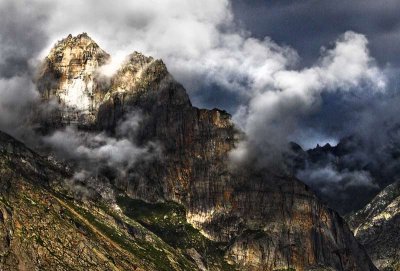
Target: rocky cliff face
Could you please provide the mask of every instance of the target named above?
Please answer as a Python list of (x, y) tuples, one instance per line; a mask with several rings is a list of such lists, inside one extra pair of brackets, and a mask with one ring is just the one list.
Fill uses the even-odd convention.
[[(86, 36), (70, 37), (56, 45), (46, 60), (46, 65), (39, 80), (43, 99), (45, 103), (56, 97), (61, 108), (62, 125), (66, 125), (73, 119), (83, 128), (90, 126), (112, 134), (119, 121), (132, 111), (140, 111), (143, 116), (143, 121), (134, 140), (142, 145), (151, 140), (162, 144), (163, 160), (131, 169), (142, 173), (113, 181), (114, 185), (131, 198), (145, 200), (151, 202), (172, 200), (185, 206), (187, 220), (202, 232), (209, 240), (225, 244), (224, 254), (227, 261), (239, 265), (242, 270), (376, 270), (367, 255), (355, 239), (342, 218), (322, 204), (304, 184), (290, 176), (281, 176), (267, 170), (255, 169), (248, 165), (232, 169), (229, 164), (228, 155), (242, 135), (235, 128), (226, 112), (217, 109), (211, 110), (198, 109), (192, 106), (184, 88), (171, 77), (162, 61), (136, 53), (132, 54), (111, 79), (109, 87), (101, 88), (92, 68), (100, 65), (107, 54), (96, 46), (90, 45), (97, 50), (93, 51), (87, 67), (85, 53), (91, 43)], [(76, 82), (85, 82), (85, 91), (76, 87)], [(205, 263), (204, 256), (200, 253), (197, 258)], [(94, 99), (86, 99), (88, 92)], [(74, 118), (69, 114), (72, 109)], [(72, 58), (68, 52), (74, 52)]]
[(170, 247), (154, 234), (144, 228), (137, 222), (123, 215), (118, 209), (110, 208), (100, 205), (95, 206), (88, 202), (75, 202), (62, 187), (64, 180), (70, 178), (70, 172), (64, 167), (38, 155), (7, 135), (0, 132), (0, 171), (1, 175), (0, 206), (0, 270), (197, 270), (196, 266), (179, 252)]
[(400, 184), (400, 180), (387, 187), (381, 192), (369, 203), (362, 209), (351, 216), (349, 220), (350, 225), (357, 239), (364, 245), (375, 264), (381, 270), (400, 270)]

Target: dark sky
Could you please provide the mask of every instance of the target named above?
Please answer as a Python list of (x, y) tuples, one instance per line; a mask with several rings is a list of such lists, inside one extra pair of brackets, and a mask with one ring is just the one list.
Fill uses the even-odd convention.
[[(311, 0), (297, 1), (283, 0), (279, 1), (261, 0), (233, 0), (232, 5), (236, 20), (240, 26), (248, 30), (252, 36), (260, 38), (267, 36), (279, 44), (285, 44), (294, 48), (298, 53), (301, 59), (299, 65), (303, 67), (311, 66), (320, 56), (321, 47), (328, 46), (342, 33), (349, 30), (364, 34), (368, 40), (368, 46), (371, 55), (376, 61), (379, 67), (385, 70), (388, 77), (387, 95), (371, 95), (366, 91), (347, 93), (332, 93), (323, 95), (322, 105), (316, 113), (300, 121), (310, 127), (314, 127), (328, 138), (338, 138), (346, 136), (355, 131), (353, 121), (374, 114), (375, 105), (384, 103), (388, 100), (398, 96), (400, 73), (400, 1), (392, 0), (376, 1), (372, 0), (356, 1), (323, 1)], [(324, 143), (323, 136), (320, 143)]]
[(370, 42), (369, 46), (372, 55), (376, 58), (380, 65), (390, 64), (398, 67), (400, 63), (400, 1), (394, 0), (355, 0), (351, 1), (341, 0), (336, 1), (322, 0), (305, 0), (299, 1), (281, 0), (277, 1), (263, 0), (234, 0), (232, 3), (236, 19), (255, 36), (260, 37), (269, 36), (277, 42), (287, 44), (295, 48), (303, 59), (303, 65), (311, 64), (319, 55), (320, 46), (325, 46), (334, 40), (341, 33), (350, 30), (364, 34)]

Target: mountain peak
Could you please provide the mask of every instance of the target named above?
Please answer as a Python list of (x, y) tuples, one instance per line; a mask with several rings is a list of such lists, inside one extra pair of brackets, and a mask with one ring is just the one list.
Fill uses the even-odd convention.
[[(55, 44), (46, 58), (38, 79), (38, 88), (44, 100), (48, 101), (52, 100), (56, 100), (61, 111), (57, 113), (57, 118), (50, 121), (56, 124), (63, 123), (83, 123), (85, 124), (92, 123), (94, 119), (93, 113), (97, 103), (99, 103), (101, 98), (97, 95), (99, 88), (95, 80), (98, 68), (107, 63), (110, 59), (110, 55), (100, 48), (98, 44), (91, 39), (85, 32), (76, 36), (69, 35), (65, 38)], [(49, 118), (46, 114), (45, 118)]]
[(57, 42), (50, 52), (46, 59), (57, 63), (60, 62), (65, 65), (71, 63), (66, 63), (66, 61), (76, 60), (81, 60), (85, 61), (91, 59), (93, 56), (99, 62), (99, 66), (104, 64), (110, 59), (110, 55), (103, 50), (97, 43), (84, 32), (83, 33), (73, 37), (71, 33), (65, 38)]
[(65, 38), (64, 38), (56, 44), (62, 43), (65, 44), (74, 45), (78, 45), (78, 44), (86, 42), (87, 43), (93, 43), (97, 45), (97, 43), (85, 32), (82, 33), (75, 36), (74, 36), (71, 34), (70, 34)]
[[(59, 126), (71, 125), (92, 128), (98, 124), (98, 115), (101, 105), (113, 103), (122, 100), (138, 98), (141, 94), (155, 91), (175, 85), (175, 94), (164, 95), (165, 99), (160, 102), (187, 105), (191, 104), (185, 90), (171, 76), (162, 60), (156, 59), (136, 51), (128, 55), (117, 71), (109, 79), (105, 80), (101, 69), (105, 64), (110, 63), (111, 57), (107, 52), (100, 48), (98, 44), (89, 37), (87, 33), (83, 33), (76, 36), (69, 35), (57, 43), (46, 58), (38, 80), (38, 88), (44, 102), (54, 101), (58, 107), (51, 112), (40, 113), (41, 126), (55, 128)], [(112, 109), (104, 105), (103, 108)], [(117, 121), (114, 117), (112, 123)]]
[[(225, 112), (217, 110), (198, 109), (192, 105), (184, 87), (173, 79), (163, 62), (136, 52), (129, 55), (118, 71), (105, 84), (96, 72), (107, 54), (83, 34), (75, 37), (69, 36), (58, 44), (47, 59), (47, 65), (40, 79), (43, 83), (41, 91), (44, 102), (54, 99), (59, 106), (49, 119), (56, 125), (73, 125), (100, 132), (108, 131), (110, 135), (130, 113), (139, 111), (142, 120), (130, 139), (142, 146), (149, 142), (158, 142), (164, 159), (136, 164), (127, 171), (135, 173), (110, 180), (110, 184), (130, 197), (151, 202), (174, 201), (184, 206), (187, 222), (199, 230), (211, 241), (226, 244), (223, 258), (242, 267), (240, 270), (308, 270), (317, 266), (324, 266), (334, 270), (375, 270), (364, 251), (359, 248), (351, 232), (337, 214), (324, 206), (303, 183), (289, 176), (279, 176), (272, 172), (262, 172), (250, 167), (231, 170), (228, 162), (230, 151), (235, 148), (239, 133)], [(195, 270), (185, 268), (177, 270)]]

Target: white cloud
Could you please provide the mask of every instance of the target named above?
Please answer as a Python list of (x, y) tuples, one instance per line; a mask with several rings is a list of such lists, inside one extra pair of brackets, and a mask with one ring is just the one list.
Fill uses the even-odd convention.
[[(382, 72), (378, 69), (368, 51), (366, 38), (362, 35), (352, 32), (347, 32), (337, 40), (333, 49), (326, 50), (318, 63), (309, 68), (298, 70), (281, 69), (273, 73), (271, 82), (255, 85), (262, 87), (254, 91), (247, 108), (241, 108), (236, 117), (243, 126), (248, 136), (248, 144), (242, 144), (240, 148), (246, 148), (248, 153), (244, 149), (238, 150), (243, 158), (247, 158), (257, 149), (268, 155), (275, 156), (281, 147), (285, 146), (291, 134), (295, 131), (297, 123), (304, 115), (309, 113), (319, 105), (322, 91), (349, 91), (364, 85), (370, 85), (375, 91), (383, 90), (385, 86), (385, 78)], [(239, 156), (233, 153), (234, 158)]]
[(134, 135), (139, 127), (139, 123), (141, 119), (138, 113), (132, 113), (119, 123), (116, 129), (116, 133), (115, 137), (108, 136), (103, 132), (98, 133), (82, 131), (79, 131), (72, 127), (67, 127), (64, 129), (55, 131), (54, 133), (43, 138), (46, 145), (50, 146), (63, 158), (71, 159), (81, 161), (81, 165), (86, 166), (86, 171), (96, 172), (99, 167), (106, 165), (118, 171), (121, 175), (125, 175), (127, 170), (131, 169), (136, 163), (156, 159), (160, 156), (161, 152), (160, 146), (153, 142), (149, 142), (143, 146), (138, 146), (134, 141)]

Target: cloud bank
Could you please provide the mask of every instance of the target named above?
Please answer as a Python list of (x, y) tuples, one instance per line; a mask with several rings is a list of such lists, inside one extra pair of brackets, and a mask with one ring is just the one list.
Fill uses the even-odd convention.
[(141, 168), (147, 168), (148, 163), (162, 160), (162, 146), (156, 142), (146, 142), (140, 146), (136, 142), (136, 132), (138, 131), (140, 122), (143, 120), (139, 112), (132, 112), (126, 116), (122, 121), (118, 123), (115, 134), (109, 136), (104, 132), (99, 132), (81, 131), (71, 127), (57, 130), (50, 134), (40, 139), (44, 146), (53, 150), (58, 158), (62, 161), (68, 162), (74, 169), (74, 176), (66, 181), (66, 187), (79, 198), (83, 199), (95, 196), (97, 194), (101, 194), (103, 199), (113, 200), (113, 190), (111, 187), (111, 183), (125, 182), (133, 177), (136, 173), (139, 163)]
[(301, 118), (317, 108), (321, 101), (321, 93), (328, 91), (351, 91), (363, 85), (376, 91), (384, 91), (386, 83), (384, 75), (375, 64), (374, 60), (369, 54), (367, 46), (367, 40), (363, 35), (352, 32), (346, 32), (336, 42), (334, 48), (325, 51), (318, 63), (309, 68), (299, 70), (279, 69), (270, 74), (270, 80), (262, 83), (255, 81), (255, 89), (248, 105), (242, 107), (235, 117), (247, 133), (248, 141), (242, 144), (232, 155), (234, 160), (249, 160), (254, 154), (275, 161), (290, 140), (290, 136), (294, 133)]
[(44, 6), (39, 3), (32, 5), (28, 3), (24, 6), (20, 6), (25, 3), (15, 1), (0, 1), (0, 107), (0, 129), (20, 138), (26, 133), (25, 128), (26, 120), (30, 112), (30, 106), (37, 100), (38, 96), (33, 80), (35, 69), (37, 56), (47, 43), (47, 37), (45, 32), (41, 29), (46, 21), (47, 17), (44, 11)]
[(75, 161), (80, 161), (86, 171), (91, 171), (95, 173), (103, 166), (105, 166), (119, 170), (120, 177), (126, 177), (127, 173), (126, 171), (132, 168), (137, 162), (151, 160), (157, 158), (161, 155), (161, 150), (159, 145), (154, 142), (148, 142), (142, 146), (135, 144), (136, 133), (142, 120), (140, 113), (136, 112), (131, 112), (118, 123), (115, 134), (111, 136), (103, 132), (94, 132), (80, 131), (73, 127), (69, 127), (57, 130), (51, 134), (43, 137), (43, 142), (47, 145), (51, 146), (61, 157)]

